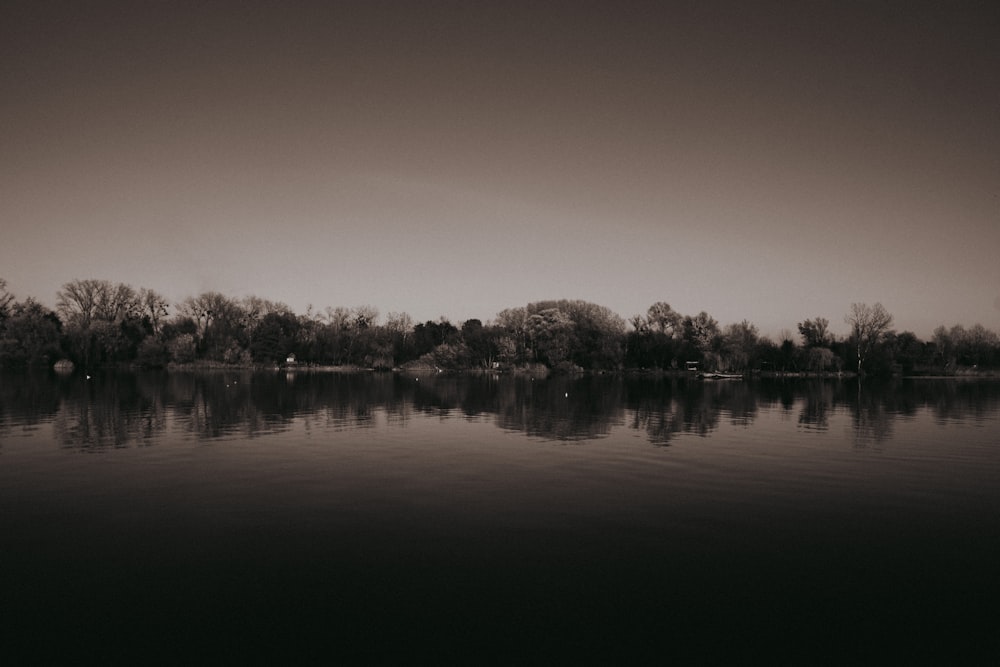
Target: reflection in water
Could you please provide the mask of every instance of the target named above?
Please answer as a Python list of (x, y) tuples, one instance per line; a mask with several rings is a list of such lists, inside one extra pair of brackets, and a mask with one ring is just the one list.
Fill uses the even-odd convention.
[[(49, 374), (0, 376), (0, 585), (5, 636), (29, 637), (32, 652), (57, 645), (96, 655), (133, 637), (136, 657), (193, 635), (228, 653), (236, 646), (269, 662), (288, 662), (287, 645), (324, 641), (301, 661), (389, 662), (371, 647), (403, 644), (405, 653), (468, 663), (464, 655), (434, 653), (445, 636), (471, 637), (469, 654), (479, 658), (507, 644), (550, 646), (544, 661), (565, 661), (568, 645), (594, 659), (593, 637), (603, 662), (640, 662), (620, 653), (633, 645), (640, 660), (689, 636), (702, 662), (706, 648), (727, 637), (738, 656), (786, 650), (794, 638), (802, 650), (774, 655), (768, 662), (809, 664), (837, 638), (866, 652), (832, 664), (865, 663), (871, 642), (883, 642), (897, 661), (899, 648), (950, 627), (941, 652), (953, 662), (955, 648), (995, 634), (992, 618), (975, 603), (1000, 595), (995, 566), (1000, 547), (994, 526), (1000, 474), (992, 436), (1000, 413), (1000, 383), (781, 381), (706, 382), (684, 377), (553, 377), (274, 373), (215, 371), (57, 377)], [(525, 655), (500, 655), (496, 662), (523, 663)], [(41, 664), (67, 662), (33, 654)], [(76, 456), (98, 450), (113, 456)]]
[(653, 445), (668, 445), (680, 435), (707, 436), (724, 425), (751, 428), (763, 407), (794, 415), (802, 432), (827, 432), (835, 415), (847, 415), (854, 444), (867, 447), (892, 437), (895, 420), (928, 409), (939, 423), (957, 420), (982, 421), (997, 411), (1000, 388), (995, 382), (911, 381), (889, 384), (824, 381), (705, 382), (684, 377), (626, 378), (611, 376), (556, 377), (543, 380), (517, 376), (479, 375), (455, 376), (439, 375), (415, 376), (384, 374), (262, 373), (218, 371), (214, 372), (110, 373), (87, 377), (44, 374), (6, 375), (0, 385), (0, 436), (11, 437), (16, 430), (51, 421), (63, 446), (87, 450), (151, 444), (167, 431), (196, 439), (247, 438), (284, 431), (299, 421), (306, 429), (343, 430), (376, 427), (379, 414), (390, 428), (406, 428), (415, 413), (445, 419), (492, 419), (498, 428), (545, 440), (582, 441), (606, 437), (616, 425), (642, 433)]
[(568, 441), (600, 438), (608, 435), (613, 424), (623, 423), (624, 416), (621, 404), (621, 383), (602, 376), (579, 378), (557, 378), (545, 381), (533, 381), (529, 378), (518, 378), (497, 395), (497, 425), (506, 430), (523, 432), (530, 436), (547, 439)]
[(829, 419), (835, 403), (835, 387), (839, 389), (840, 383), (834, 384), (827, 382), (811, 382), (805, 384), (802, 390), (802, 400), (803, 404), (798, 421), (799, 425), (808, 430), (826, 431), (829, 427)]
[(692, 433), (703, 436), (717, 428), (719, 419), (719, 406), (724, 404), (719, 395), (733, 385), (729, 383), (708, 383), (680, 380), (674, 378), (641, 380), (631, 384), (629, 388), (629, 407), (632, 412), (630, 425), (633, 429), (645, 431), (651, 444), (666, 445), (679, 433)]

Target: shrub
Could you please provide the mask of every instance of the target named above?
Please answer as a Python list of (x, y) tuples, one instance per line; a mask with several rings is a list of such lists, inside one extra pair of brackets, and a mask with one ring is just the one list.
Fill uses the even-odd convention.
[(165, 345), (153, 336), (148, 336), (139, 344), (136, 360), (138, 364), (145, 367), (158, 368), (165, 366), (170, 359), (170, 353)]
[(171, 340), (169, 344), (170, 359), (176, 363), (190, 363), (195, 360), (196, 352), (196, 347), (194, 337), (190, 334), (182, 334)]

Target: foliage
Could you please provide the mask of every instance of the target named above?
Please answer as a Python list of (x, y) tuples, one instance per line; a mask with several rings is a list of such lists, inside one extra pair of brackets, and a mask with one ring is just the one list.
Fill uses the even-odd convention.
[(798, 329), (803, 340), (803, 344), (807, 347), (826, 347), (832, 342), (832, 338), (829, 332), (829, 322), (826, 318), (818, 317), (813, 320), (807, 319), (797, 325)]
[(23, 302), (8, 302), (4, 319), (0, 321), (0, 366), (13, 367), (40, 365), (47, 365), (60, 356), (60, 336), (61, 324), (57, 316), (29, 297)]
[(189, 333), (185, 333), (179, 335), (169, 343), (168, 348), (171, 361), (182, 364), (193, 362), (196, 358), (197, 347), (194, 336)]
[(140, 343), (137, 354), (136, 362), (141, 366), (149, 368), (161, 368), (167, 365), (170, 360), (170, 352), (165, 344), (154, 335), (150, 335)]
[(858, 370), (869, 375), (895, 373), (958, 372), (964, 368), (1000, 368), (1000, 337), (982, 325), (938, 327), (930, 341), (921, 341), (913, 332), (891, 330), (892, 317), (882, 305), (853, 304), (845, 321), (852, 326), (849, 337), (833, 336), (827, 319), (818, 317), (797, 323), (798, 336), (785, 329), (776, 344), (747, 320), (722, 327), (707, 311), (685, 316), (661, 300), (627, 322), (606, 307), (580, 300), (549, 300), (501, 310), (491, 322), (471, 318), (457, 326), (445, 318), (415, 324), (409, 314), (392, 312), (380, 324), (378, 308), (368, 305), (330, 308), (297, 316), (287, 305), (250, 295), (239, 299), (209, 291), (181, 300), (172, 314), (165, 298), (153, 290), (95, 279), (70, 281), (57, 292), (57, 310), (52, 312), (31, 298), (19, 303), (0, 277), (0, 366), (48, 364), (67, 356), (83, 369), (93, 365), (132, 363), (152, 367), (203, 360), (242, 365), (280, 365), (293, 353), (299, 363), (345, 365), (387, 370), (419, 359), (427, 365), (449, 370), (529, 367), (570, 370), (683, 369), (686, 362), (698, 362), (703, 369), (740, 371), (767, 370), (822, 372), (842, 370), (845, 359), (856, 357)]

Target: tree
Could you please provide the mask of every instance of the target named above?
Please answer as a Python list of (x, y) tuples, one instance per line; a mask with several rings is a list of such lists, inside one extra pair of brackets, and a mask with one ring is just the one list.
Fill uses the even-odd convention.
[(166, 345), (155, 336), (150, 335), (145, 338), (138, 347), (136, 360), (139, 365), (150, 368), (160, 368), (166, 365), (170, 358), (170, 353)]
[(114, 284), (105, 280), (73, 280), (63, 286), (57, 293), (57, 309), (63, 322), (73, 355), (85, 364), (121, 361), (132, 358), (138, 344), (148, 332), (143, 329), (140, 319), (141, 309), (137, 294), (133, 288), (123, 283)]
[(165, 297), (150, 289), (144, 288), (140, 288), (137, 294), (137, 301), (141, 317), (148, 320), (150, 328), (153, 334), (158, 336), (161, 332), (163, 319), (167, 316), (169, 304)]
[(807, 349), (806, 360), (808, 370), (816, 372), (826, 371), (832, 368), (836, 368), (839, 360), (829, 348), (823, 347), (815, 346)]
[[(528, 313), (524, 307), (503, 309), (496, 316), (496, 326), (503, 330), (509, 340), (503, 347), (504, 355), (511, 364), (527, 360), (528, 351), (527, 346), (527, 321)], [(512, 348), (510, 342), (514, 343)]]
[(566, 333), (567, 337), (566, 361), (570, 361), (577, 366), (590, 369), (614, 369), (620, 367), (623, 360), (623, 345), (625, 337), (625, 321), (606, 307), (581, 300), (558, 300), (529, 303), (525, 310), (530, 320), (531, 316), (551, 310), (557, 310), (568, 319), (571, 325)]
[[(964, 365), (973, 366), (979, 366), (990, 361), (993, 353), (1000, 345), (997, 334), (977, 323), (960, 334), (952, 334), (955, 341), (959, 358)], [(956, 326), (953, 331), (962, 328)]]
[(652, 331), (667, 335), (672, 338), (679, 337), (682, 333), (683, 318), (678, 312), (674, 311), (668, 303), (662, 302), (657, 302), (648, 307), (646, 318), (646, 326)]
[(407, 313), (390, 312), (386, 317), (385, 329), (394, 362), (399, 363), (415, 358), (412, 348), (413, 321), (411, 316)]
[(471, 360), (475, 365), (485, 368), (490, 367), (496, 355), (494, 341), (487, 330), (479, 319), (471, 319), (464, 322), (461, 328), (462, 339), (468, 349)]
[(894, 319), (881, 303), (877, 303), (873, 306), (863, 303), (852, 303), (850, 312), (845, 318), (845, 322), (852, 327), (852, 338), (856, 346), (858, 367), (858, 374), (863, 374), (864, 363), (889, 329)]
[(715, 351), (716, 344), (720, 337), (720, 333), (717, 321), (703, 311), (693, 317), (688, 316), (683, 319), (683, 338), (685, 343), (696, 350), (706, 360), (709, 353)]
[(571, 341), (570, 340), (573, 330), (573, 321), (558, 308), (549, 308), (529, 316), (527, 325), (528, 334), (539, 361), (546, 362), (550, 366), (555, 366), (569, 358)]
[(924, 346), (913, 332), (907, 331), (897, 334), (891, 331), (886, 333), (884, 343), (889, 361), (905, 374), (911, 374), (914, 368), (921, 360), (924, 355)]
[(830, 323), (826, 318), (818, 317), (813, 320), (808, 319), (798, 324), (798, 328), (803, 340), (803, 344), (807, 347), (827, 347), (831, 341), (828, 329)]
[(286, 358), (289, 353), (293, 351), (295, 339), (299, 328), (299, 321), (290, 311), (285, 313), (274, 311), (267, 314), (258, 326), (255, 338), (250, 350), (254, 361), (270, 363), (277, 363)]
[(232, 357), (234, 346), (249, 344), (248, 323), (244, 309), (240, 303), (218, 292), (209, 291), (194, 297), (189, 297), (180, 304), (179, 314), (194, 321), (196, 325), (197, 337), (196, 342), (200, 351), (209, 358), (219, 361), (224, 361), (226, 356)]
[(168, 345), (168, 350), (171, 360), (177, 363), (189, 363), (195, 360), (196, 356), (196, 346), (194, 334), (189, 333), (183, 333), (172, 339)]
[(57, 311), (65, 324), (83, 330), (89, 329), (91, 322), (97, 317), (98, 303), (101, 299), (101, 292), (110, 288), (110, 282), (90, 279), (88, 280), (75, 280), (64, 284), (62, 289), (57, 292)]
[(630, 319), (633, 329), (626, 336), (626, 364), (633, 367), (650, 368), (665, 368), (676, 365), (683, 335), (683, 316), (665, 302), (656, 302), (649, 307), (645, 316), (636, 314)]
[(414, 352), (418, 358), (432, 351), (441, 344), (458, 342), (459, 336), (459, 330), (446, 319), (442, 317), (439, 322), (430, 321), (414, 326), (412, 335)]
[(413, 321), (411, 316), (405, 312), (400, 313), (394, 312), (390, 312), (386, 317), (386, 327), (394, 336), (398, 336), (402, 344), (405, 345), (407, 338), (411, 335), (413, 327)]
[(209, 291), (194, 297), (189, 297), (182, 302), (179, 308), (181, 315), (192, 319), (197, 324), (197, 335), (203, 339), (208, 339), (212, 325), (219, 325), (223, 328), (240, 318), (237, 316), (238, 304), (219, 292)]
[(0, 365), (7, 366), (46, 365), (59, 355), (59, 343), (61, 323), (55, 313), (47, 309), (31, 297), (22, 302), (13, 304), (7, 317), (0, 321)]
[(936, 357), (940, 359), (941, 365), (947, 368), (954, 365), (955, 361), (955, 347), (954, 342), (947, 328), (942, 325), (937, 327), (933, 332), (932, 342), (936, 350)]
[(756, 349), (758, 344), (759, 334), (757, 327), (746, 320), (736, 324), (731, 324), (726, 327), (722, 334), (725, 357), (729, 368), (735, 370), (746, 370), (752, 366)]
[(0, 323), (10, 315), (10, 305), (14, 302), (15, 298), (13, 294), (7, 291), (7, 283), (5, 279), (0, 278)]
[(363, 305), (355, 308), (353, 312), (355, 327), (360, 330), (368, 329), (376, 325), (380, 313), (376, 307), (369, 305)]

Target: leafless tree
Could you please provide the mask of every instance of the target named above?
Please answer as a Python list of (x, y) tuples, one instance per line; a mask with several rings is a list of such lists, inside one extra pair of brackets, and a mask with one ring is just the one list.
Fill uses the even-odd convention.
[(852, 303), (850, 312), (845, 318), (845, 322), (851, 326), (853, 339), (857, 347), (858, 367), (858, 373), (862, 375), (864, 362), (892, 324), (893, 318), (880, 302), (873, 306), (863, 303)]
[(130, 317), (138, 315), (140, 308), (139, 298), (132, 287), (122, 283), (114, 284), (106, 280), (87, 279), (68, 282), (57, 293), (57, 311), (65, 322), (85, 330), (90, 328), (92, 323), (99, 322), (118, 324)]
[(145, 288), (140, 288), (137, 295), (139, 307), (142, 316), (148, 318), (154, 334), (160, 334), (163, 319), (167, 316), (169, 304), (165, 297), (151, 289)]
[(13, 294), (7, 291), (7, 283), (5, 279), (0, 278), (0, 319), (6, 318), (9, 314), (10, 308), (15, 298)]

